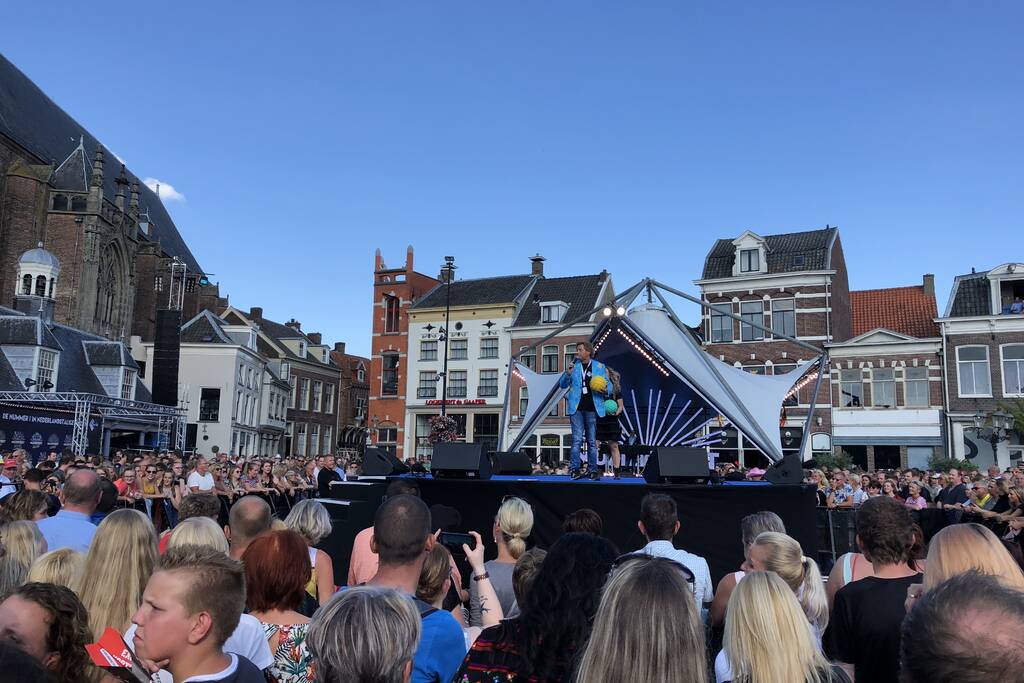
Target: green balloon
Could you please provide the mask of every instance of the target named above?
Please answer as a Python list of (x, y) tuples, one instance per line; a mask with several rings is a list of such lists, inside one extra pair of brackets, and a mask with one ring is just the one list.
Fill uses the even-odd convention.
[(618, 405), (616, 401), (611, 399), (604, 400), (604, 406), (606, 414), (613, 414), (618, 410)]

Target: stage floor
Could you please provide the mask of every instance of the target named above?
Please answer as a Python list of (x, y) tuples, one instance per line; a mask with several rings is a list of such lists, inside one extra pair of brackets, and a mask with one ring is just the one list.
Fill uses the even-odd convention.
[[(492, 535), (493, 518), (504, 496), (520, 496), (532, 504), (536, 519), (529, 543), (547, 549), (561, 536), (562, 518), (581, 507), (595, 509), (604, 521), (604, 533), (623, 553), (640, 549), (645, 542), (637, 527), (642, 497), (651, 491), (671, 495), (678, 505), (681, 528), (674, 545), (707, 558), (715, 583), (727, 573), (738, 569), (743, 560), (740, 538), (741, 517), (761, 510), (772, 510), (781, 516), (790, 535), (800, 542), (807, 556), (817, 557), (816, 500), (813, 486), (737, 482), (712, 486), (652, 485), (639, 478), (572, 481), (565, 476), (495, 476), (488, 480), (435, 479), (430, 477), (403, 475), (416, 482), (427, 505), (454, 508), (461, 517), (461, 523), (450, 530), (479, 532), (488, 546), (487, 558), (496, 556)], [(354, 534), (372, 524), (373, 515), (382, 498), (387, 484), (386, 478), (365, 478), (355, 482), (339, 482), (332, 486), (333, 499), (327, 502), (336, 528), (321, 547), (333, 557), (338, 584), (344, 584)]]

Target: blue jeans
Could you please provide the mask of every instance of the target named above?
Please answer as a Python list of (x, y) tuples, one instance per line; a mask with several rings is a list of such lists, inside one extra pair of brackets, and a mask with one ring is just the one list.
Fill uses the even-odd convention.
[(584, 429), (587, 443), (588, 467), (591, 472), (596, 471), (597, 467), (596, 425), (597, 419), (596, 412), (577, 410), (570, 418), (572, 433), (572, 442), (570, 454), (570, 471), (576, 471), (580, 469), (581, 465), (580, 451), (584, 440)]

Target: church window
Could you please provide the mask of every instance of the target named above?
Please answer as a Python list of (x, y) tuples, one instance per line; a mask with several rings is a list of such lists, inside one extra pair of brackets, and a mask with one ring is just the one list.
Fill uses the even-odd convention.
[(32, 292), (32, 275), (27, 274), (22, 277), (22, 295), (30, 295)]
[(35, 294), (36, 296), (45, 297), (47, 288), (47, 281), (46, 276), (40, 275), (36, 277)]

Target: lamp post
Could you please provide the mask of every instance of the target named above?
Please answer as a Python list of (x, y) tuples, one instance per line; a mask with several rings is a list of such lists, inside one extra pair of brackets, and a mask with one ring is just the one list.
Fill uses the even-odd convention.
[[(1014, 415), (998, 410), (989, 415), (980, 411), (973, 416), (974, 426), (966, 428), (975, 432), (979, 438), (989, 442), (993, 450), (994, 457), (998, 444), (1004, 441), (1009, 441), (1015, 423)], [(982, 435), (988, 425), (991, 427), (987, 436)]]
[(442, 379), (441, 416), (446, 415), (447, 391), (448, 350), (450, 322), (450, 304), (451, 284), (456, 267), (454, 263), (455, 260), (453, 256), (445, 256), (445, 264), (442, 269), (446, 285), (446, 296), (445, 325), (442, 331), (444, 344), (444, 351)]

